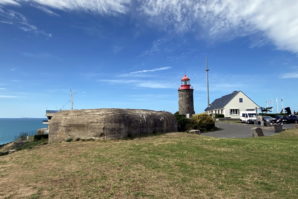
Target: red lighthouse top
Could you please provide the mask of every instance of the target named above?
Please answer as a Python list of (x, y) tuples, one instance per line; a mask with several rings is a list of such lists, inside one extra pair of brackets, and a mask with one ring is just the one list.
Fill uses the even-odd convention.
[(190, 80), (191, 79), (186, 76), (188, 75), (184, 75), (184, 76), (181, 80), (181, 85), (179, 89), (180, 90), (186, 90), (191, 89)]

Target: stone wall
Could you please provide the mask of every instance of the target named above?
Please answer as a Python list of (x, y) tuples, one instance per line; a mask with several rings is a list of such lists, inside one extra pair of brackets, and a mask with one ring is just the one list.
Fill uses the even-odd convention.
[(85, 110), (80, 110), (62, 111), (55, 114), (49, 123), (49, 143), (64, 141), (68, 139), (87, 139), (91, 138), (112, 139), (118, 139), (132, 137), (144, 136), (156, 133), (172, 132), (177, 131), (177, 126), (175, 116), (168, 112), (146, 110), (134, 109), (89, 109)]

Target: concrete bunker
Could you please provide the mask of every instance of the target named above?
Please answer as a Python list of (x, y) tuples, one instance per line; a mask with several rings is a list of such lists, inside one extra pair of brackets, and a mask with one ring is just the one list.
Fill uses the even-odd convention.
[(92, 138), (99, 139), (119, 139), (133, 137), (145, 136), (157, 133), (173, 132), (177, 130), (177, 124), (174, 115), (168, 112), (137, 109), (87, 109), (83, 110), (76, 110), (62, 111), (54, 114), (53, 118), (49, 122), (49, 143), (64, 141), (68, 139), (88, 139)]

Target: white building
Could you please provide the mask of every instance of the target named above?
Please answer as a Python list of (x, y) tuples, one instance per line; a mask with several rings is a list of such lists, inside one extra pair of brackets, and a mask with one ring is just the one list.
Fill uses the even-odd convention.
[(239, 119), (240, 117), (240, 112), (247, 111), (255, 111), (260, 108), (257, 104), (241, 91), (235, 91), (230, 94), (224, 96), (213, 101), (205, 110), (208, 114), (223, 114), (225, 117), (230, 118)]

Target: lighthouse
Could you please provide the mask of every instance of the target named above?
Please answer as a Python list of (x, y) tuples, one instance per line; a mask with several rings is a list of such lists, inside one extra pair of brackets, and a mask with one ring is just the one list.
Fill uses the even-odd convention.
[(185, 74), (184, 76), (181, 80), (181, 85), (179, 89), (178, 88), (179, 98), (179, 114), (184, 115), (185, 115), (188, 117), (189, 117), (196, 112), (194, 112), (193, 94), (193, 90), (191, 87), (190, 82), (190, 78), (188, 78)]

